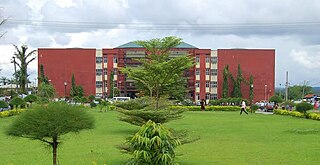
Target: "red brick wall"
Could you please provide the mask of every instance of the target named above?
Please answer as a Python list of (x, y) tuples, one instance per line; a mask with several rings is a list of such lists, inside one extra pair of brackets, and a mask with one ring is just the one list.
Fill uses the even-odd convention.
[(66, 91), (66, 95), (68, 96), (70, 95), (71, 81), (72, 73), (75, 77), (75, 81), (76, 85), (81, 85), (84, 89), (85, 95), (95, 94), (95, 66), (96, 60), (95, 56), (96, 52), (96, 49), (80, 49), (76, 48), (68, 49), (43, 49), (39, 48), (38, 51), (38, 71), (39, 69), (38, 75), (40, 75), (40, 67), (41, 63), (44, 67), (45, 74), (49, 79), (54, 86), (58, 97), (64, 97), (64, 82), (67, 82)]
[[(240, 64), (242, 70), (242, 74), (245, 79), (249, 80), (251, 74), (254, 78), (254, 85), (253, 83), (254, 93), (254, 102), (270, 98), (274, 93), (275, 71), (275, 50), (271, 49), (218, 49), (218, 98), (222, 97), (223, 72), (226, 65), (229, 65), (229, 70), (236, 79), (238, 71), (238, 64)], [(249, 98), (249, 86), (243, 83), (241, 87), (242, 94), (244, 98)], [(229, 79), (229, 91), (232, 91), (233, 87), (231, 82)]]

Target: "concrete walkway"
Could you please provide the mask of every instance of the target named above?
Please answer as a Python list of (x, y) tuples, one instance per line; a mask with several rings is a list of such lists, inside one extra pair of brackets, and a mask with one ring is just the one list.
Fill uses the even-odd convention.
[(273, 112), (269, 112), (259, 111), (259, 110), (254, 113), (264, 114), (268, 114), (267, 115), (273, 114)]

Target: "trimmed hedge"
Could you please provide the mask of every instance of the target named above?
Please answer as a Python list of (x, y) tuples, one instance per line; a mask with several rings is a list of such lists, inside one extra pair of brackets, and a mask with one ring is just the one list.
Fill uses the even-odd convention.
[[(235, 106), (206, 106), (205, 109), (205, 111), (240, 111), (241, 109), (241, 107)], [(182, 108), (186, 109), (188, 111), (201, 111), (201, 106), (172, 106), (172, 108), (176, 107), (181, 109)]]
[(318, 113), (306, 113), (306, 115), (303, 113), (297, 112), (299, 111), (295, 111), (279, 110), (274, 110), (274, 114), (283, 115), (291, 116), (295, 117), (304, 118), (316, 120), (320, 120), (320, 114)]
[(21, 113), (25, 111), (27, 109), (19, 109), (17, 110), (9, 110), (0, 112), (0, 118), (2, 118), (16, 115)]

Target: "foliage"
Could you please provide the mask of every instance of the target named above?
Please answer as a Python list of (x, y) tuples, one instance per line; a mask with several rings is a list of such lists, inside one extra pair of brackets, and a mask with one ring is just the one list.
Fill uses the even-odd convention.
[(316, 120), (320, 120), (320, 114), (318, 113), (308, 113), (308, 118), (311, 119)]
[(60, 142), (60, 137), (65, 134), (71, 132), (78, 132), (83, 129), (92, 129), (94, 125), (94, 119), (90, 116), (83, 110), (76, 106), (72, 106), (62, 102), (54, 102), (47, 105), (39, 106), (34, 106), (34, 108), (19, 116), (9, 127), (6, 133), (9, 135), (14, 136), (27, 138), (39, 140), (48, 144), (53, 148), (53, 164), (56, 165), (56, 153), (58, 145)]
[[(205, 111), (240, 111), (240, 107), (238, 106), (206, 106)], [(201, 111), (201, 110), (200, 106), (175, 106), (180, 108), (183, 109), (184, 109), (188, 111)]]
[(36, 59), (36, 57), (31, 57), (35, 54), (36, 50), (33, 50), (28, 53), (27, 52), (28, 47), (27, 45), (23, 45), (19, 48), (18, 46), (14, 45), (13, 45), (15, 48), (14, 56), (12, 56), (18, 60), (18, 63), (15, 59), (13, 62), (18, 66), (20, 71), (19, 78), (19, 84), (21, 88), (21, 92), (24, 93), (26, 93), (26, 86), (28, 82), (28, 77), (27, 68), (30, 63)]
[(72, 74), (71, 86), (70, 93), (70, 97), (73, 98), (77, 96), (80, 97), (84, 96), (84, 91), (82, 86), (80, 85), (76, 86), (74, 74)]
[(276, 103), (274, 104), (281, 103), (283, 102), (283, 100), (280, 96), (276, 95), (275, 95), (271, 97), (270, 97), (269, 101), (272, 102)]
[(142, 109), (146, 107), (152, 103), (150, 102), (152, 102), (150, 97), (140, 97), (142, 98), (133, 99), (123, 102), (122, 101), (116, 102), (113, 104), (117, 107), (128, 110), (135, 110)]
[(296, 85), (288, 87), (288, 99), (293, 100), (303, 99), (302, 98), (303, 96), (307, 94), (311, 94), (312, 92), (312, 88), (311, 86), (303, 85)]
[(241, 88), (241, 84), (243, 80), (241, 66), (240, 68), (240, 64), (238, 64), (238, 72), (237, 76), (236, 81), (234, 81), (232, 96), (233, 97), (240, 97), (240, 98), (242, 97)]
[(47, 76), (46, 77), (44, 71), (44, 67), (41, 63), (40, 68), (40, 74), (39, 81), (42, 83), (49, 84), (49, 80)]
[(114, 71), (111, 71), (109, 84), (111, 91), (110, 90), (109, 98), (113, 98), (114, 96), (114, 92), (115, 94), (114, 89), (115, 91), (114, 86)]
[(9, 103), (9, 104), (14, 105), (16, 109), (17, 109), (19, 105), (21, 105), (25, 103), (23, 99), (19, 97), (16, 97), (12, 99)]
[(95, 98), (95, 96), (93, 95), (89, 95), (88, 97), (88, 101), (91, 103)]
[(122, 103), (118, 102), (114, 104), (118, 108), (118, 112), (122, 113), (121, 117), (120, 115), (120, 120), (134, 125), (138, 125), (140, 126), (144, 124), (148, 121), (151, 120), (157, 123), (164, 123), (181, 118), (183, 113), (186, 109), (179, 107), (172, 107), (168, 105), (172, 105), (172, 102), (164, 98), (161, 98), (159, 104), (158, 102), (159, 109), (154, 111), (154, 107), (156, 103), (157, 105), (157, 101), (151, 98), (146, 97), (146, 98), (137, 99), (131, 100), (126, 103)]
[(248, 101), (244, 99), (240, 98), (233, 98), (227, 97), (229, 98), (223, 98), (216, 100), (210, 100), (209, 103), (211, 105), (240, 105), (241, 101), (244, 100), (245, 100), (245, 101), (247, 105)]
[(104, 100), (102, 100), (99, 104), (98, 106), (100, 110), (100, 112), (103, 112), (103, 109), (105, 113), (106, 112), (108, 108), (109, 102), (108, 102)]
[(227, 64), (223, 70), (223, 79), (222, 94), (222, 98), (227, 98), (229, 94), (229, 90), (228, 79), (229, 71), (229, 67)]
[(8, 108), (9, 105), (4, 101), (2, 100), (0, 100), (0, 108)]
[(95, 102), (91, 102), (90, 105), (91, 109), (92, 108), (97, 106)]
[(2, 118), (12, 116), (17, 115), (27, 110), (23, 109), (18, 109), (16, 110), (8, 110), (0, 112), (0, 118)]
[(37, 95), (40, 97), (46, 98), (49, 99), (54, 97), (55, 95), (55, 89), (52, 84), (40, 83), (38, 89)]
[(24, 98), (25, 103), (26, 102), (30, 102), (31, 104), (36, 101), (37, 101), (37, 96), (36, 96), (32, 94), (29, 95)]
[(172, 136), (171, 132), (161, 124), (153, 122), (149, 120), (148, 122), (143, 125), (140, 129), (129, 141), (130, 149), (131, 149), (131, 153), (133, 157), (127, 164), (133, 165), (140, 164), (166, 165), (166, 164), (170, 165), (174, 164), (176, 155), (174, 150), (177, 146), (181, 145), (180, 141)]
[(83, 104), (87, 102), (88, 100), (88, 98), (84, 96), (80, 97), (80, 103)]
[(302, 102), (297, 104), (296, 105), (296, 109), (297, 111), (302, 113), (306, 113), (307, 110), (309, 110), (313, 109), (313, 105), (307, 102)]
[[(177, 46), (181, 43), (181, 39), (174, 37), (166, 37), (162, 39), (152, 39), (148, 41), (137, 41), (136, 43), (144, 47), (147, 51), (147, 55), (146, 59), (139, 60), (143, 65), (136, 67), (131, 67), (123, 68), (121, 71), (129, 77), (136, 81), (137, 86), (139, 90), (151, 97), (155, 97), (157, 102), (158, 103), (161, 96), (168, 95), (176, 98), (176, 96), (171, 96), (173, 90), (179, 90), (180, 92), (174, 91), (175, 94), (182, 92), (186, 92), (186, 88), (181, 88), (185, 86), (185, 82), (183, 79), (183, 75), (184, 71), (195, 65), (194, 64), (194, 60), (186, 55), (172, 58), (169, 58), (170, 52), (169, 50)], [(154, 108), (159, 109), (158, 104), (156, 104)]]
[(251, 109), (249, 110), (254, 112), (259, 109), (259, 106), (256, 104), (251, 104), (250, 108)]

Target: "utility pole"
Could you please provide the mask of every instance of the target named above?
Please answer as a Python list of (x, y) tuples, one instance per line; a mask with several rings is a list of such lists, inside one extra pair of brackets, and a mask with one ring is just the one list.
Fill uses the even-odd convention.
[(18, 83), (17, 78), (16, 65), (15, 57), (13, 57), (13, 61), (12, 62), (14, 65), (14, 75), (15, 79), (16, 91), (18, 94)]
[(281, 82), (280, 84), (280, 95), (279, 93), (280, 97), (281, 98), (282, 98), (281, 93), (282, 89), (281, 88)]
[(288, 84), (289, 86), (288, 79), (288, 71), (286, 71), (286, 78), (285, 91), (285, 101), (289, 100), (288, 99)]

